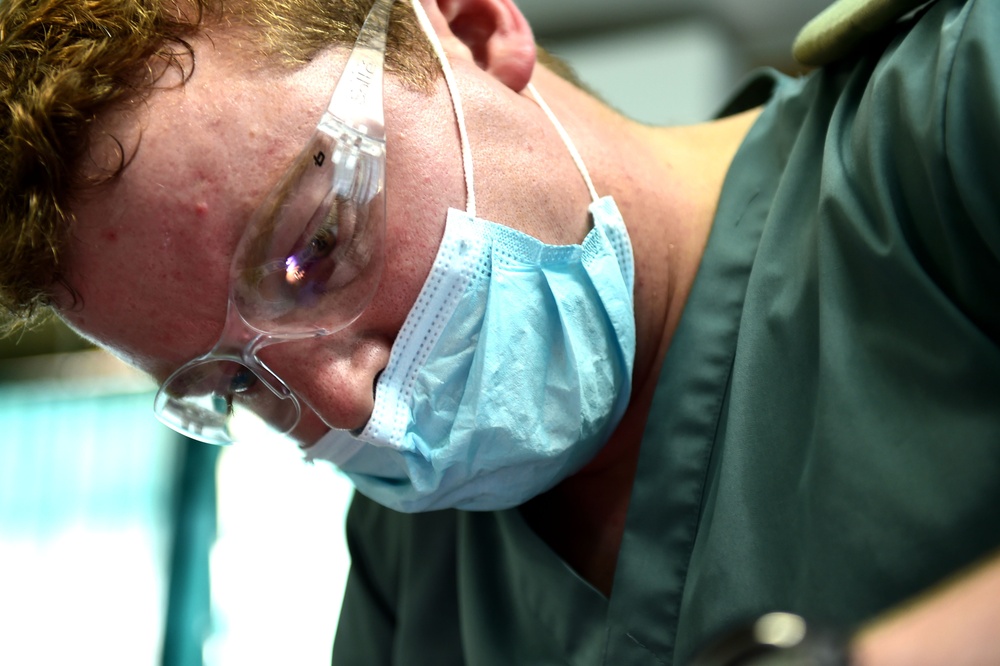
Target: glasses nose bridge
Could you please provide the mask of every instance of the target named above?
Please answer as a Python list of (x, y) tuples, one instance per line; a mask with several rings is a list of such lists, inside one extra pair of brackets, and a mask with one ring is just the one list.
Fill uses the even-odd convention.
[(299, 337), (289, 337), (272, 335), (261, 333), (244, 346), (242, 353), (242, 362), (273, 390), (281, 395), (294, 396), (294, 392), (290, 388), (287, 382), (259, 356), (259, 351), (283, 343), (287, 343), (303, 339)]
[(231, 360), (244, 360), (251, 357), (255, 349), (261, 346), (261, 340), (269, 337), (266, 333), (250, 325), (240, 313), (232, 298), (228, 301), (227, 313), (223, 329), (216, 343), (206, 356), (224, 358)]
[(259, 351), (269, 346), (282, 342), (289, 341), (293, 338), (268, 333), (250, 325), (240, 313), (235, 303), (230, 298), (223, 330), (214, 347), (204, 358), (215, 358), (239, 363), (251, 371), (263, 381), (278, 395), (288, 396), (292, 393), (280, 376), (258, 357)]

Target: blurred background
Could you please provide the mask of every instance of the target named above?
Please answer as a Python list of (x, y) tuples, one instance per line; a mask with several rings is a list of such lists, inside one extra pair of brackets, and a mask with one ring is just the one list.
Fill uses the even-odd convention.
[[(351, 489), (329, 466), (304, 464), (294, 447), (273, 441), (224, 450), (183, 440), (161, 426), (150, 413), (154, 387), (145, 379), (55, 324), (0, 342), (0, 664), (95, 663), (111, 666), (286, 663), (306, 666), (328, 663), (348, 561), (342, 525)], [(795, 32), (829, 0), (571, 0), (518, 0), (542, 45), (570, 62), (585, 82), (623, 112), (652, 125), (707, 120), (750, 69), (765, 65), (796, 73), (789, 51)]]

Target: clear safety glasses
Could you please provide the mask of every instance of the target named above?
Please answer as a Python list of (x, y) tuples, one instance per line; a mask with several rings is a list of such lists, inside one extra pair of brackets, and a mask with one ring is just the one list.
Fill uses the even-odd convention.
[(281, 434), (294, 430), (302, 413), (298, 397), (258, 358), (262, 349), (276, 343), (332, 334), (353, 322), (371, 301), (382, 274), (385, 226), (385, 143), (382, 82), (385, 48), (390, 11), (395, 0), (377, 0), (366, 19), (325, 112), (307, 145), (251, 218), (232, 261), (227, 315), (222, 335), (211, 351), (179, 368), (163, 384), (155, 397), (154, 412), (162, 422), (186, 436), (213, 444), (230, 444), (259, 430), (262, 424)]

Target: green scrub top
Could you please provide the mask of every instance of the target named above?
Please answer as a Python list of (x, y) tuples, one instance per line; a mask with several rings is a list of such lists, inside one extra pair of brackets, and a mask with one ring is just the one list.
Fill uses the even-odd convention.
[(849, 629), (1000, 547), (1000, 84), (1000, 2), (940, 0), (855, 57), (796, 80), (765, 72), (745, 86), (729, 111), (767, 102), (730, 168), (702, 264), (664, 365), (643, 442), (611, 599), (582, 580), (531, 531), (518, 511), (400, 515), (357, 496), (347, 522), (353, 559), (332, 662), (339, 665), (685, 664), (701, 645), (731, 624), (770, 610), (787, 610)]

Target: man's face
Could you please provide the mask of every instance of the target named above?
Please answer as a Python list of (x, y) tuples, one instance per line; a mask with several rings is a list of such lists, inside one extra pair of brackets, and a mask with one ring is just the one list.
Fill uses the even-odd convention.
[[(105, 186), (82, 193), (70, 208), (76, 219), (69, 248), (68, 281), (81, 298), (77, 305), (64, 307), (60, 313), (75, 328), (161, 381), (175, 368), (210, 349), (222, 330), (227, 308), (229, 263), (251, 215), (306, 142), (326, 105), (347, 53), (325, 53), (298, 71), (255, 67), (234, 40), (222, 35), (193, 40), (197, 66), (186, 84), (157, 89), (144, 103), (108, 115), (93, 136), (95, 163), (105, 163), (113, 145), (103, 132), (122, 139), (127, 151), (139, 146), (121, 177)], [(425, 279), (441, 237), (447, 206), (464, 207), (465, 195), (452, 111), (444, 94), (425, 95), (400, 88), (389, 79), (386, 84), (387, 190), (386, 266), (375, 298), (358, 320), (333, 336), (268, 346), (261, 358), (334, 428), (362, 427), (372, 410), (374, 380), (387, 363), (390, 347)], [(308, 408), (295, 435), (307, 443), (316, 439), (328, 429)]]
[[(207, 352), (219, 338), (226, 316), (231, 260), (251, 216), (311, 136), (347, 59), (347, 48), (324, 52), (296, 71), (263, 65), (256, 54), (242, 48), (241, 35), (216, 33), (191, 39), (197, 65), (185, 83), (173, 71), (145, 101), (105, 115), (92, 132), (92, 164), (81, 166), (85, 176), (99, 165), (118, 164), (111, 135), (123, 141), (130, 162), (118, 179), (80, 194), (70, 206), (75, 220), (69, 245), (66, 278), (80, 300), (65, 299), (59, 313), (70, 325), (160, 381), (184, 363)], [(385, 270), (373, 301), (353, 324), (331, 336), (271, 345), (260, 352), (261, 359), (306, 403), (296, 438), (310, 444), (332, 427), (350, 429), (363, 427), (373, 410), (375, 379), (388, 362), (390, 349), (434, 261), (449, 207), (465, 208), (466, 194), (460, 147), (451, 102), (441, 79), (431, 94), (405, 89), (387, 75), (384, 94), (387, 142)], [(463, 95), (477, 176), (478, 211), (483, 217), (512, 226), (551, 244), (580, 243), (589, 228), (587, 189), (559, 136), (534, 102), (477, 66), (468, 49), (458, 45), (451, 59)], [(572, 87), (543, 71), (548, 86)]]

